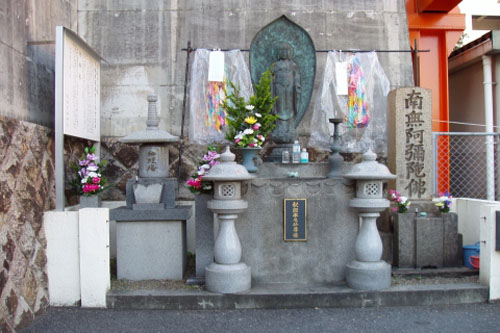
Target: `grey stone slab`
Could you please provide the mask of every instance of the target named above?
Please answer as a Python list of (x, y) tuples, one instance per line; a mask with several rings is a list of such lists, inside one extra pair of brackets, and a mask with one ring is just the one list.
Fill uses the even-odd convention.
[(165, 204), (161, 203), (141, 203), (137, 204), (133, 204), (132, 209), (135, 210), (154, 210), (165, 209)]
[(165, 279), (182, 280), (186, 265), (186, 221), (133, 221), (127, 222), (117, 223), (116, 227), (117, 237), (117, 279), (140, 280)]
[(107, 295), (107, 308), (123, 309), (201, 310), (248, 309), (336, 308), (346, 307), (419, 306), (454, 304), (483, 303), (488, 301), (488, 287), (477, 284), (422, 285), (394, 286), (385, 290), (369, 291), (353, 290), (344, 284), (338, 285), (324, 283), (313, 285), (280, 284), (262, 285), (256, 285), (249, 291), (245, 293), (224, 295), (203, 290), (152, 290), (118, 291), (111, 290)]
[(196, 236), (195, 240), (196, 256), (196, 278), (204, 278), (205, 274), (205, 268), (214, 261), (214, 222), (213, 218), (214, 214), (207, 206), (207, 202), (212, 199), (212, 195), (206, 194), (200, 194), (195, 196), (195, 232)]
[(394, 223), (393, 264), (401, 268), (413, 268), (416, 264), (416, 255), (415, 217), (415, 213), (408, 213), (402, 214), (396, 213), (393, 215)]
[(443, 267), (443, 242), (444, 232), (442, 219), (438, 217), (432, 217), (430, 218), (416, 218), (415, 222), (416, 224), (416, 267)]
[(191, 206), (178, 206), (175, 208), (170, 208), (162, 210), (134, 210), (123, 207), (117, 208), (110, 210), (110, 219), (118, 222), (137, 221), (153, 221), (176, 220), (187, 220), (191, 215)]
[(458, 215), (455, 213), (442, 213), (443, 225), (443, 267), (458, 267), (461, 263), (462, 250), (462, 246), (458, 232)]

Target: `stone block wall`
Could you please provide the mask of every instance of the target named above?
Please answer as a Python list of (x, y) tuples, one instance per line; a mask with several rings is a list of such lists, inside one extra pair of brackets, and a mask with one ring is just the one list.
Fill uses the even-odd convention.
[(42, 226), (43, 212), (54, 207), (55, 203), (54, 164), (53, 160), (54, 144), (50, 131), (45, 127), (25, 122), (0, 117), (0, 188), (0, 331), (5, 332), (24, 327), (31, 322), (35, 315), (46, 310), (49, 301), (48, 297), (45, 248), (46, 241)]

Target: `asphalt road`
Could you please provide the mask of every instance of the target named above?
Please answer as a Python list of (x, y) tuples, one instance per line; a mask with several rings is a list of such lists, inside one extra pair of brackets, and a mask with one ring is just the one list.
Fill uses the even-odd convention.
[(74, 308), (50, 308), (47, 313), (38, 317), (31, 326), (20, 332), (236, 332), (240, 333), (251, 332), (419, 332), (500, 332), (500, 303), (493, 304), (476, 304), (445, 306), (410, 307), (356, 308), (327, 308), (305, 309), (202, 311), (120, 310), (101, 310)]

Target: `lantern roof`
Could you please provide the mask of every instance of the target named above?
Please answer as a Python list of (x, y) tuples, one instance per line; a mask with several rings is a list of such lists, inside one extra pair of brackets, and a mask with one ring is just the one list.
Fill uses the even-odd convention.
[(220, 159), (220, 163), (212, 167), (208, 173), (203, 177), (203, 180), (212, 181), (237, 181), (250, 180), (255, 178), (254, 176), (250, 175), (246, 168), (242, 165), (235, 163), (235, 156), (230, 150), (229, 146), (226, 146), (226, 151), (222, 153)]
[(353, 166), (348, 173), (343, 176), (346, 178), (356, 180), (371, 180), (369, 179), (378, 180), (384, 180), (395, 179), (396, 175), (392, 174), (386, 166), (376, 161), (377, 155), (369, 149), (368, 151), (363, 154), (363, 161)]

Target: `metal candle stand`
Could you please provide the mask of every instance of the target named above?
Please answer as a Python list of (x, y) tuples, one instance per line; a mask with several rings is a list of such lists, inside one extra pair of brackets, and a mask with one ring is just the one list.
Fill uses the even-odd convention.
[(332, 154), (329, 158), (330, 171), (327, 176), (328, 178), (339, 179), (343, 178), (342, 172), (343, 170), (344, 160), (340, 153), (340, 144), (341, 138), (338, 132), (339, 128), (339, 124), (343, 122), (343, 118), (330, 118), (328, 121), (334, 125), (333, 142), (330, 148), (332, 152)]

